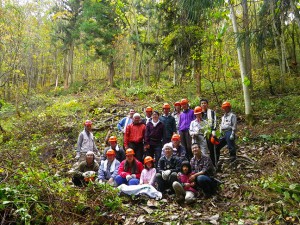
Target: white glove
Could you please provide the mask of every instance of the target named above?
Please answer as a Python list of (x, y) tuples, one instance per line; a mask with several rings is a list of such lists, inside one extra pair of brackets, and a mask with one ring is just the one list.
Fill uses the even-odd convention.
[(230, 138), (230, 140), (234, 140), (234, 133), (231, 133)]
[(75, 157), (75, 158), (77, 161), (80, 157), (80, 153), (77, 153)]
[(136, 174), (132, 174), (131, 177), (135, 179), (136, 178)]
[(166, 171), (162, 171), (162, 176), (163, 180), (168, 180), (169, 175), (171, 174), (171, 170), (164, 170)]
[(84, 178), (85, 176), (86, 178), (89, 177), (94, 177), (96, 173), (95, 171), (87, 171), (82, 174)]
[(128, 182), (131, 178), (132, 180), (132, 176), (130, 175), (126, 175), (126, 179)]
[(216, 135), (216, 131), (213, 130), (212, 132), (212, 136), (214, 136), (215, 137)]
[(98, 182), (101, 184), (105, 183), (103, 181), (103, 180), (100, 179)]

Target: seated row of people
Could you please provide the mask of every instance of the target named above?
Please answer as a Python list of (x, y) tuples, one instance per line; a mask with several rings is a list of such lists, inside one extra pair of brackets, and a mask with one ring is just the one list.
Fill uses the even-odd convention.
[(115, 151), (111, 149), (106, 152), (106, 159), (101, 161), (100, 167), (95, 160), (95, 156), (93, 152), (88, 152), (86, 155), (86, 161), (81, 163), (73, 178), (74, 184), (79, 186), (83, 185), (88, 181), (85, 176), (88, 170), (90, 170), (98, 173), (97, 180), (101, 183), (106, 182), (113, 186), (118, 186), (122, 184), (132, 185), (147, 184), (151, 185), (157, 188), (157, 190), (163, 193), (176, 194), (177, 200), (181, 203), (185, 201), (189, 203), (193, 202), (198, 192), (202, 191), (206, 196), (210, 196), (216, 192), (216, 181), (214, 178), (214, 167), (209, 157), (202, 154), (199, 144), (195, 143), (192, 146), (193, 157), (190, 162), (186, 160), (182, 161), (179, 157), (173, 154), (173, 147), (171, 143), (168, 143), (163, 146), (164, 154), (159, 160), (157, 169), (155, 169), (154, 159), (150, 156), (145, 157), (144, 161), (144, 165), (135, 158), (135, 153), (133, 149), (126, 149), (126, 157), (121, 163), (117, 160)]

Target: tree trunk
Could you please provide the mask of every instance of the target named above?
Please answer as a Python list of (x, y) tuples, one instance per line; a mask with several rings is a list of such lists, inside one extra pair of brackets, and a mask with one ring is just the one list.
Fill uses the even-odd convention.
[[(251, 101), (249, 87), (245, 82), (247, 78), (246, 73), (246, 69), (244, 64), (242, 50), (238, 43), (238, 39), (236, 35), (235, 39), (237, 47), (237, 49), (239, 64), (241, 75), (242, 84), (244, 97), (245, 110), (246, 120), (248, 124), (253, 124), (254, 120), (253, 121), (253, 116), (251, 110)], [(233, 7), (231, 3), (229, 3), (230, 11), (231, 18), (234, 32), (236, 34), (238, 34), (238, 27), (235, 14)]]
[(196, 89), (197, 97), (200, 97), (201, 95), (201, 59), (197, 59), (195, 60), (194, 61), (194, 78), (196, 82)]
[[(293, 13), (295, 17), (295, 19), (300, 30), (300, 16), (299, 11), (296, 5), (295, 4), (294, 0), (290, 0), (290, 4), (291, 10)], [(296, 1), (299, 2), (299, 0)]]
[(115, 70), (114, 61), (112, 58), (111, 61), (109, 64), (108, 77), (109, 84), (112, 88), (113, 84), (113, 78), (115, 74)]

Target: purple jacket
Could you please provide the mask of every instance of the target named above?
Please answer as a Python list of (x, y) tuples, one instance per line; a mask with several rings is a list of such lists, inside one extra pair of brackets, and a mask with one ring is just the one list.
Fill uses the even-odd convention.
[(190, 109), (188, 109), (184, 111), (180, 114), (179, 125), (179, 131), (188, 131), (190, 126), (191, 120), (192, 122), (195, 118), (194, 113), (194, 111)]
[(164, 125), (160, 120), (159, 122), (154, 128), (154, 126), (152, 122), (148, 122), (146, 126), (145, 139), (145, 144), (153, 145), (162, 144), (163, 139), (164, 141), (165, 135)]

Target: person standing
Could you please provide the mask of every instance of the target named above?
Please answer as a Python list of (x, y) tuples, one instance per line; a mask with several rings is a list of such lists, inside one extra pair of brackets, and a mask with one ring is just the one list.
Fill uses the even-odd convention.
[(86, 153), (89, 151), (90, 151), (94, 152), (97, 156), (101, 156), (100, 155), (99, 151), (95, 143), (94, 137), (92, 131), (92, 121), (90, 120), (86, 120), (84, 124), (84, 130), (80, 133), (78, 137), (76, 154), (75, 159), (81, 162), (85, 160)]
[(99, 183), (107, 182), (109, 184), (113, 186), (115, 186), (115, 185), (114, 181), (116, 176), (118, 175), (118, 171), (120, 164), (120, 163), (116, 158), (116, 154), (114, 150), (112, 148), (105, 152), (107, 159), (101, 161), (101, 164), (99, 168), (98, 175), (98, 179)]
[(187, 153), (187, 157), (189, 161), (192, 157), (191, 146), (191, 137), (189, 133), (190, 123), (195, 119), (194, 112), (193, 110), (189, 109), (188, 100), (186, 99), (182, 99), (181, 101), (182, 113), (180, 114), (179, 127), (179, 133), (181, 138), (181, 142), (184, 147), (185, 147)]
[(160, 159), (162, 150), (162, 146), (165, 135), (165, 132), (164, 125), (159, 119), (159, 113), (155, 110), (152, 115), (152, 120), (146, 125), (145, 140), (145, 146), (144, 146), (146, 155), (149, 156), (154, 157), (156, 162)]
[(181, 107), (180, 102), (175, 102), (174, 105), (174, 110), (172, 114), (172, 115), (175, 119), (176, 124), (176, 128), (178, 131), (179, 119), (180, 119)]
[(192, 138), (192, 143), (197, 143), (200, 145), (202, 152), (202, 153), (207, 155), (207, 142), (205, 136), (205, 131), (204, 129), (207, 124), (207, 122), (203, 120), (202, 119), (202, 109), (200, 106), (196, 106), (194, 110), (194, 114), (196, 117), (196, 119), (191, 122), (189, 130), (190, 135)]
[(132, 123), (133, 120), (132, 119), (135, 112), (135, 110), (134, 109), (130, 109), (128, 116), (125, 117), (121, 119), (117, 125), (118, 130), (124, 134), (127, 126)]
[(135, 155), (137, 159), (141, 162), (143, 161), (144, 149), (144, 141), (146, 126), (141, 122), (141, 118), (140, 114), (136, 113), (133, 116), (133, 123), (127, 126), (126, 129), (124, 137), (124, 143), (125, 149), (126, 149), (130, 148), (135, 150)]
[(236, 154), (235, 139), (235, 135), (237, 128), (237, 118), (235, 114), (231, 111), (231, 106), (230, 102), (226, 101), (222, 104), (222, 108), (224, 112), (224, 114), (222, 118), (220, 126), (221, 138), (219, 139), (219, 143), (216, 148), (217, 160), (218, 162), (220, 155), (220, 151), (226, 144), (228, 148), (230, 155), (230, 161), (232, 162), (236, 160)]
[(164, 144), (170, 142), (171, 140), (172, 135), (177, 132), (176, 126), (176, 122), (174, 117), (170, 115), (170, 106), (168, 103), (164, 103), (163, 106), (163, 115), (159, 117), (159, 120), (164, 124), (165, 132)]
[(145, 118), (142, 119), (142, 121), (146, 126), (148, 122), (151, 121), (152, 117), (153, 110), (152, 107), (148, 107), (150, 106), (146, 107), (145, 111), (146, 115)]
[(107, 159), (106, 155), (107, 151), (111, 149), (115, 151), (115, 158), (120, 162), (122, 162), (125, 158), (125, 153), (124, 149), (120, 146), (118, 145), (116, 136), (110, 136), (108, 140), (109, 146), (105, 148), (103, 153), (101, 157), (101, 160), (105, 160)]
[(210, 135), (206, 135), (207, 146), (210, 154), (211, 159), (215, 166), (215, 157), (216, 145), (211, 142), (212, 137), (215, 138), (216, 138), (216, 131), (217, 125), (216, 112), (213, 110), (209, 108), (208, 101), (207, 99), (201, 99), (200, 101), (200, 105), (202, 109), (202, 119), (208, 123), (210, 130)]

